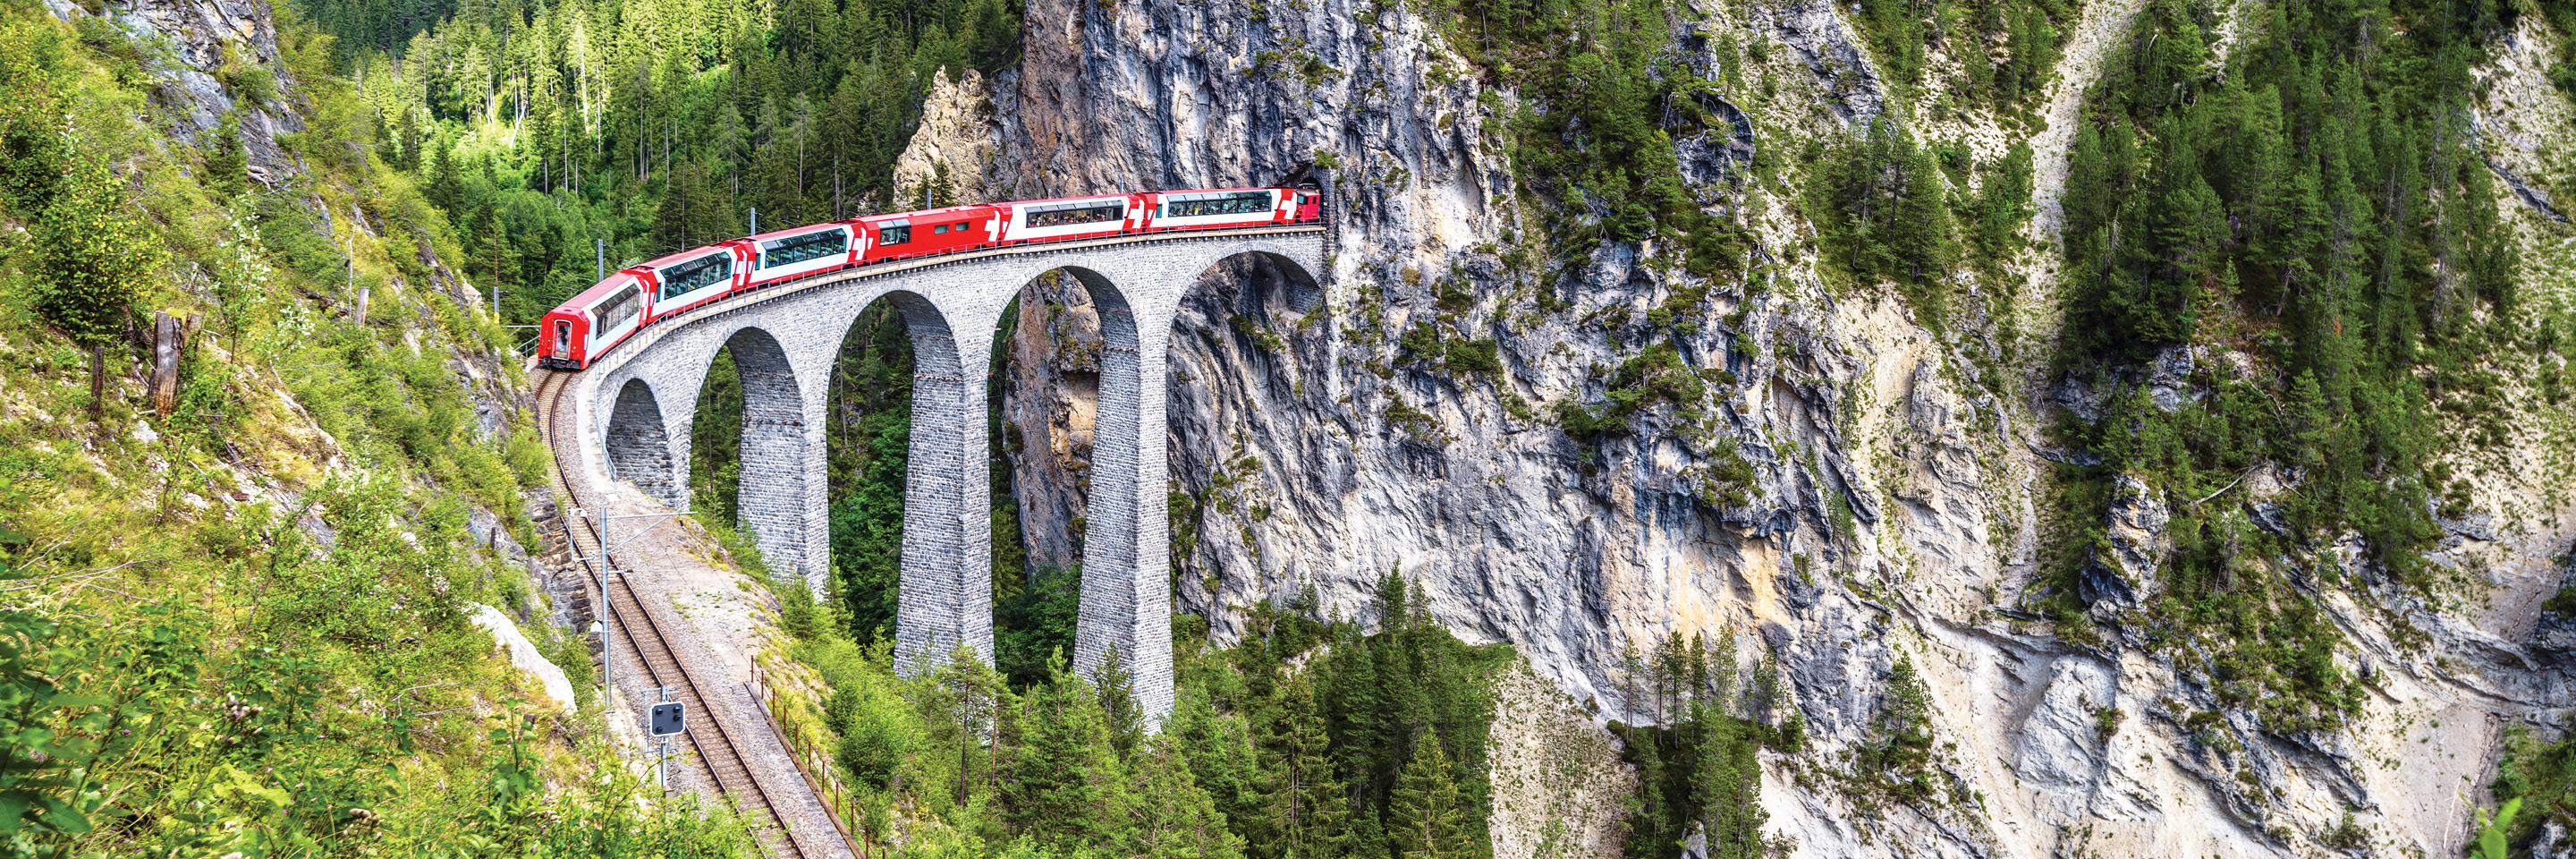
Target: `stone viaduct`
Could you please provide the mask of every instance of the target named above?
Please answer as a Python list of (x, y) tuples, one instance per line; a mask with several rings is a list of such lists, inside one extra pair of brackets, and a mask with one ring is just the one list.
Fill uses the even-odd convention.
[(857, 316), (879, 298), (891, 301), (907, 323), (916, 364), (896, 631), (898, 667), (908, 673), (932, 666), (962, 645), (989, 660), (993, 656), (987, 369), (1001, 315), (1025, 286), (1047, 272), (1065, 270), (1084, 284), (1101, 313), (1104, 341), (1074, 664), (1090, 677), (1114, 648), (1132, 675), (1134, 700), (1156, 720), (1172, 705), (1165, 412), (1166, 350), (1178, 306), (1189, 290), (1221, 262), (1247, 255), (1312, 295), (1326, 239), (1322, 226), (1298, 225), (1174, 234), (1154, 234), (999, 248), (838, 272), (726, 297), (649, 327), (593, 362), (573, 393), (583, 450), (559, 452), (677, 508), (687, 496), (690, 430), (701, 385), (718, 350), (731, 345), (745, 394), (738, 511), (771, 567), (820, 591), (830, 576), (825, 430), (828, 380), (844, 337)]

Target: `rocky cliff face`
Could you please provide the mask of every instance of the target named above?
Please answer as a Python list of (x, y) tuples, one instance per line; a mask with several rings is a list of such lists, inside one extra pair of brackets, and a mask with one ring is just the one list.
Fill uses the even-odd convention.
[[(184, 144), (206, 146), (229, 114), (238, 121), (252, 179), (273, 187), (294, 169), (276, 143), (277, 134), (303, 131), (304, 124), (283, 73), (278, 35), (269, 3), (262, 0), (148, 0), (118, 4), (47, 0), (48, 9), (68, 22), (95, 15), (167, 51), (146, 53), (156, 84), (152, 95), (173, 138)], [(258, 76), (270, 83), (249, 96), (229, 81)]]
[[(2502, 723), (2556, 715), (2571, 703), (2548, 648), (2525, 647), (2570, 531), (2556, 502), (2501, 477), (2479, 505), (2519, 524), (2454, 528), (2444, 562), (2479, 565), (2500, 588), (2494, 609), (2421, 613), (2431, 643), (2399, 645), (2376, 612), (2327, 598), (2357, 649), (2340, 657), (2378, 693), (2360, 722), (2340, 735), (2274, 734), (2181, 679), (2166, 659), (2117, 639), (2075, 644), (2013, 606), (2034, 578), (2046, 443), (2034, 428), (2087, 399), (2026, 366), (2001, 398), (1969, 380), (1967, 357), (1996, 347), (1973, 336), (1937, 337), (1883, 293), (1833, 294), (1815, 276), (1810, 231), (1794, 214), (1794, 189), (1740, 169), (1756, 147), (1781, 152), (1884, 111), (1888, 99), (1860, 42), (1832, 4), (1694, 4), (1677, 12), (1669, 57), (1707, 69), (1727, 44), (1776, 46), (1743, 67), (1765, 95), (1740, 106), (1717, 101), (1726, 129), (1677, 142), (1695, 195), (1713, 211), (1733, 211), (1760, 236), (1761, 275), (1700, 282), (1638, 245), (1606, 244), (1562, 274), (1511, 263), (1539, 222), (1514, 183), (1501, 128), (1520, 95), (1485, 84), (1409, 6), (1336, 0), (1032, 0), (1022, 68), (980, 90), (943, 90), (936, 151), (974, 151), (949, 167), (994, 198), (1331, 178), (1336, 237), (1326, 294), (1305, 297), (1249, 268), (1213, 271), (1178, 325), (1170, 395), (1180, 604), (1230, 634), (1235, 607), (1312, 588), (1329, 612), (1358, 615), (1375, 577), (1392, 568), (1423, 583), (1437, 616), (1464, 638), (1513, 642), (1546, 680), (1605, 717), (1630, 717), (1621, 654), (1670, 633), (1737, 636), (1747, 653), (1778, 653), (1817, 743), (1805, 754), (1769, 757), (1764, 792), (1773, 827), (1811, 856), (2310, 855), (2347, 846), (2383, 856), (2455, 853)], [(1024, 445), (1019, 484), (1038, 551), (1076, 516), (1085, 406), (1082, 301), (1052, 286), (1021, 316), (1009, 410)], [(1923, 672), (1953, 796), (1907, 808), (1866, 810), (1832, 776), (1870, 731), (1899, 657)], [(2098, 2), (2085, 9), (2037, 130), (1954, 123), (1945, 128), (1988, 158), (2029, 136), (2042, 148), (2039, 239), (2051, 228), (2073, 108), (2140, 3)], [(1703, 402), (1649, 406), (1626, 432), (1577, 440), (1545, 416), (1551, 403), (1599, 401), (1612, 368), (1664, 343), (1711, 388)], [(2122, 498), (2087, 586), (2112, 606), (2153, 594), (2165, 512), (2153, 499)], [(1405, 360), (1396, 339), (1443, 314), (1498, 346), (1499, 374), (1456, 373)], [(2022, 307), (1988, 305), (1970, 283), (1968, 312), (2048, 331), (2051, 265), (2041, 259)], [(2512, 98), (2555, 99), (2531, 59), (2515, 52), (2490, 67)], [(2565, 110), (2537, 115), (2536, 139), (2566, 139)], [(2515, 226), (2542, 243), (2544, 212), (2516, 205)], [(2249, 474), (2251, 516), (2282, 484)], [(2546, 34), (2531, 30), (2511, 50), (2547, 57)], [(2539, 149), (2497, 147), (2533, 171)], [(1752, 467), (1750, 481), (1723, 478), (1736, 455)], [(1533, 843), (1499, 820), (1497, 844)]]

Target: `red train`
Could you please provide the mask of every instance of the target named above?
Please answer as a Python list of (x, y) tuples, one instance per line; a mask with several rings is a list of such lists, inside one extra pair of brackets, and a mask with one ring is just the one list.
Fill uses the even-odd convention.
[(537, 350), (541, 367), (575, 371), (646, 325), (725, 295), (855, 266), (978, 249), (1129, 234), (1313, 222), (1321, 218), (1320, 194), (1314, 189), (1242, 188), (1175, 191), (974, 205), (862, 217), (759, 234), (659, 257), (616, 273), (544, 315)]

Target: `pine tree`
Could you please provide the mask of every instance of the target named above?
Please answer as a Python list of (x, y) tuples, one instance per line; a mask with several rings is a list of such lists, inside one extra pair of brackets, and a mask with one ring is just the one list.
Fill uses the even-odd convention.
[(1869, 756), (1868, 765), (1901, 795), (1922, 799), (1931, 788), (1923, 777), (1931, 762), (1930, 696), (1909, 658), (1901, 653), (1894, 662), (1878, 721), (1880, 746)]
[(1335, 774), (1331, 744), (1323, 717), (1317, 710), (1313, 689), (1302, 673), (1281, 684), (1275, 706), (1280, 710), (1278, 733), (1265, 748), (1265, 769), (1275, 774), (1276, 783), (1266, 798), (1272, 830), (1280, 836), (1276, 851), (1265, 851), (1265, 856), (1331, 859), (1346, 855), (1350, 844), (1349, 822), (1352, 808), (1344, 784)]
[(1759, 829), (1768, 817), (1757, 801), (1761, 779), (1755, 752), (1757, 746), (1744, 724), (1714, 705), (1702, 704), (1694, 720), (1699, 729), (1698, 756), (1694, 766), (1693, 801), (1701, 810), (1700, 821), (1707, 838), (1710, 859), (1756, 859), (1767, 854)]
[(1251, 728), (1242, 714), (1218, 713), (1205, 687), (1184, 687), (1164, 727), (1189, 771), (1220, 813), (1249, 841), (1265, 842), (1278, 840), (1278, 834), (1268, 830), (1260, 762), (1251, 737)]
[(1227, 827), (1227, 817), (1216, 809), (1214, 801), (1193, 775), (1192, 764), (1179, 750), (1175, 738), (1163, 734), (1137, 747), (1130, 762), (1133, 821), (1122, 842), (1129, 846), (1121, 855), (1163, 859), (1240, 859), (1243, 854), (1244, 840)]
[(429, 202), (452, 216), (463, 214), (466, 192), (450, 147), (433, 140), (427, 144), (433, 149), (429, 181), (423, 192)]
[(1091, 680), (1115, 748), (1122, 756), (1132, 751), (1146, 728), (1141, 710), (1133, 696), (1131, 673), (1124, 666), (1122, 656), (1114, 646), (1104, 651), (1102, 663)]
[(1014, 827), (1068, 851), (1095, 848), (1126, 828), (1130, 811), (1123, 770), (1112, 747), (1111, 736), (1093, 690), (1079, 676), (1060, 668), (1049, 682), (1024, 695), (1017, 719), (1023, 741), (1015, 753), (1003, 798)]
[(126, 209), (129, 193), (100, 156), (88, 153), (77, 141), (66, 140), (62, 150), (77, 153), (70, 159), (35, 230), (37, 276), (31, 288), (34, 308), (53, 326), (90, 353), (91, 419), (102, 422), (105, 393), (105, 349), (125, 333), (132, 307), (164, 263), (163, 249), (146, 227)]
[(1437, 738), (1426, 732), (1414, 738), (1414, 750), (1403, 771), (1388, 808), (1388, 837), (1391, 855), (1397, 859), (1450, 859), (1470, 856), (1471, 846), (1463, 814), (1461, 798), (1452, 767)]
[(239, 130), (238, 111), (227, 113), (218, 128), (213, 143), (206, 156), (206, 178), (209, 186), (227, 195), (237, 196), (247, 190), (247, 155)]

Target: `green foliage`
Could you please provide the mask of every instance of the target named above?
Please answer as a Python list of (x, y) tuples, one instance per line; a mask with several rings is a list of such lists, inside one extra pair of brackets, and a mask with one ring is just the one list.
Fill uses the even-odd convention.
[[(2506, 407), (2490, 380), (2514, 361), (2493, 344), (2519, 341), (2513, 236), (2500, 226), (2488, 174), (2449, 121), (2476, 89), (2471, 69), (2503, 27), (2500, 8), (2401, 2), (2382, 10), (2306, 2), (2273, 5), (2240, 23), (2239, 45), (2220, 68), (2209, 64), (2217, 28), (2208, 6), (2160, 0), (2141, 13), (2138, 32), (2089, 97), (2065, 192), (2062, 367), (2113, 394), (2099, 423), (2067, 426), (2066, 437), (2103, 455), (2104, 466), (2075, 476), (2075, 520), (2098, 522), (2115, 476), (2139, 478), (2169, 511), (2173, 549), (2159, 570), (2166, 589), (2141, 634), (2155, 646), (2194, 654), (2227, 705), (2254, 707), (2271, 730), (2336, 730), (2361, 701), (2358, 684), (2335, 664), (2343, 635), (2318, 604), (2321, 583), (2433, 597), (2452, 575), (2424, 561), (2437, 535), (2432, 510), (2452, 482), (2440, 459), (2447, 413), (2488, 414)], [(2240, 352), (2251, 372), (2196, 371), (2189, 381), (2209, 394), (2165, 409), (2115, 375), (2178, 343)], [(2259, 528), (2239, 502), (2198, 505), (2265, 467), (2296, 478)], [(2074, 617), (2073, 577), (2087, 560), (2081, 551), (2058, 560), (2061, 616)], [(2326, 544), (2358, 534), (2366, 574), (2329, 559)], [(2064, 529), (2079, 541), (2098, 534), (2098, 524)], [(2403, 636), (2405, 611), (2389, 609)]]
[(1742, 252), (1740, 230), (1728, 216), (1706, 214), (1681, 178), (1674, 138), (1699, 133), (1732, 133), (1697, 101), (1718, 89), (1683, 66), (1660, 58), (1672, 36), (1665, 0), (1515, 0), (1468, 9), (1453, 0), (1433, 0), (1423, 14), (1445, 32), (1451, 48), (1519, 89), (1525, 105), (1508, 124), (1515, 175), (1526, 190), (1557, 204), (1541, 209), (1557, 256), (1579, 255), (1601, 241), (1637, 242), (1653, 238), (1671, 239), (1692, 272), (1706, 277), (1735, 268)]
[(1387, 828), (1391, 855), (1400, 859), (1448, 859), (1479, 854), (1466, 840), (1467, 827), (1461, 818), (1462, 804), (1452, 765), (1436, 737), (1416, 737), (1410, 743), (1414, 750), (1405, 764), (1389, 803)]
[(1662, 857), (1674, 854), (1693, 831), (1706, 833), (1709, 855), (1718, 859), (1751, 859), (1771, 855), (1771, 845), (1759, 832), (1768, 815), (1759, 805), (1761, 772), (1757, 753), (1772, 728), (1747, 717), (1744, 705), (1756, 690), (1737, 676), (1733, 629), (1722, 631), (1714, 643), (1696, 635), (1687, 640), (1674, 632), (1659, 641), (1651, 654), (1640, 654), (1632, 647), (1622, 658), (1631, 713), (1650, 723), (1612, 727), (1625, 741), (1624, 759), (1639, 769), (1641, 784), (1629, 816), (1626, 854), (1633, 857)]
[(2476, 843), (2476, 859), (2511, 859), (2505, 834), (2513, 825), (2521, 804), (2520, 799), (2508, 799), (2491, 817), (2482, 809), (2480, 810), (2481, 826)]
[(2524, 727), (2507, 728), (2502, 740), (2495, 778), (2487, 786), (2504, 808), (2527, 813), (2516, 817), (2514, 812), (2500, 812), (2491, 820), (2481, 821), (2480, 844), (2491, 834), (2507, 842), (2526, 842), (2546, 823), (2565, 825), (2576, 820), (2576, 744), (2563, 736), (2555, 741), (2541, 741)]
[(1855, 765), (1860, 777), (1893, 799), (1905, 802), (1921, 802), (1935, 797), (1929, 692), (1908, 656), (1900, 653), (1892, 666), (1876, 721), (1871, 745), (1863, 749)]
[(668, 5), (578, 2), (465, 8), (444, 0), (410, 5), (333, 0), (305, 0), (292, 5), (330, 35), (330, 58), (297, 78), (347, 75), (365, 83), (355, 99), (320, 114), (341, 119), (333, 138), (374, 136), (386, 163), (422, 184), (463, 240), (462, 268), (479, 287), (502, 289), (504, 320), (522, 324), (594, 281), (594, 241), (606, 241), (611, 267), (739, 234), (754, 208), (771, 229), (901, 206), (919, 191), (893, 188), (892, 165), (907, 143), (935, 76), (998, 71), (1018, 59), (1019, 0), (964, 0), (927, 7), (895, 0), (786, 0), (755, 15)]
[[(483, 718), (455, 714), (508, 696), (490, 673), (492, 641), (462, 618), (465, 599), (507, 603), (505, 583), (490, 582), (452, 502), (429, 502), (386, 480), (332, 482), (306, 492), (296, 509), (251, 503), (198, 521), (163, 520), (146, 530), (43, 453), (0, 461), (0, 547), (11, 592), (46, 594), (36, 605), (0, 605), (0, 728), (14, 739), (0, 764), (0, 841), (20, 856), (162, 855), (747, 856), (757, 845), (730, 817), (639, 805), (645, 789), (619, 768), (562, 747), (532, 748), (518, 712), (541, 713), (510, 696), (506, 729), (486, 731)], [(149, 592), (183, 598), (135, 599), (116, 572), (154, 567)], [(571, 767), (577, 761), (601, 768), (596, 780)], [(23, 552), (33, 537), (51, 548)]]
[(742, 381), (731, 347), (719, 349), (707, 371), (697, 395), (698, 413), (690, 428), (690, 464), (691, 509), (703, 519), (740, 530), (738, 499), (742, 453), (740, 449), (745, 407)]
[(1976, 251), (1979, 271), (1994, 281), (2007, 280), (2004, 264), (2011, 260), (2022, 243), (2020, 232), (2032, 214), (2031, 201), (2033, 190), (2033, 154), (2026, 141), (2014, 145), (2001, 162), (1991, 165), (1974, 200), (1965, 216), (1969, 224), (1967, 243)]
[[(32, 5), (0, 10), (0, 199), (33, 236), (0, 270), (10, 294), (0, 324), (9, 389), (42, 405), (1, 415), (0, 538), (0, 729), (0, 852), (13, 856), (748, 856), (760, 848), (729, 816), (643, 801), (651, 790), (624, 776), (582, 722), (521, 699), (524, 680), (465, 617), (475, 602), (520, 611), (532, 600), (525, 577), (466, 532), (479, 506), (524, 536), (518, 491), (546, 471), (545, 451), (507, 409), (500, 433), (482, 433), (468, 395), (496, 395), (515, 382), (494, 328), (428, 286), (445, 225), (401, 177), (379, 170), (347, 115), (348, 87), (324, 73), (270, 77), (272, 110), (306, 106), (307, 133), (280, 139), (305, 170), (269, 177), (275, 187), (249, 188), (237, 129), (183, 142), (147, 71), (172, 59), (120, 26), (73, 11), (69, 24)], [(180, 356), (179, 412), (148, 419), (160, 436), (112, 426), (135, 416), (110, 402), (100, 434), (81, 445), (59, 377), (80, 362), (34, 310), (55, 307), (61, 332), (110, 349), (128, 341), (130, 308), (199, 315), (207, 327)], [(308, 62), (320, 42), (290, 18), (281, 24), (282, 68)], [(372, 290), (374, 306), (359, 326), (355, 286)], [(258, 90), (258, 76), (244, 69), (234, 83)], [(507, 712), (501, 732), (480, 715)]]
[(826, 432), (831, 504), (830, 518), (836, 594), (841, 601), (853, 636), (866, 644), (891, 633), (900, 572), (902, 515), (908, 475), (913, 358), (911, 342), (901, 317), (890, 302), (879, 302), (864, 310), (845, 335), (830, 384)]
[(1205, 627), (1189, 617), (1175, 619), (1178, 701), (1156, 736), (1130, 724), (1116, 672), (1104, 672), (1098, 685), (1067, 670), (1060, 651), (1047, 660), (1044, 676), (1017, 689), (972, 659), (960, 658), (919, 679), (894, 676), (889, 645), (860, 648), (832, 626), (819, 626), (794, 649), (820, 668), (831, 689), (826, 717), (840, 737), (837, 759), (865, 789), (863, 818), (907, 807), (915, 838), (929, 827), (957, 839), (961, 855), (1246, 857), (1485, 856), (1491, 787), (1484, 780), (1484, 742), (1492, 711), (1484, 677), (1512, 656), (1506, 647), (1468, 648), (1429, 620), (1401, 580), (1391, 576), (1380, 586), (1379, 631), (1314, 619), (1312, 596), (1251, 610), (1238, 645), (1220, 650), (1204, 644)]
[(45, 213), (56, 183), (69, 159), (65, 144), (64, 99), (62, 88), (73, 74), (65, 66), (64, 48), (57, 28), (49, 22), (25, 16), (11, 16), (0, 24), (0, 90), (10, 97), (0, 101), (0, 195), (21, 218)]
[(1452, 339), (1445, 344), (1445, 368), (1454, 375), (1465, 376), (1480, 376), (1499, 379), (1504, 369), (1499, 356), (1498, 341), (1491, 339), (1480, 340)]
[[(1028, 570), (1024, 586), (1015, 594), (998, 598), (995, 608), (995, 667), (1018, 688), (1026, 688), (1046, 679), (1057, 654), (1072, 650), (1078, 615), (1081, 573), (1079, 564), (1063, 567), (1042, 563)], [(996, 541), (1006, 538), (997, 532)]]
[(1558, 401), (1553, 407), (1560, 425), (1570, 437), (1592, 439), (1608, 433), (1626, 431), (1630, 419), (1637, 413), (1662, 401), (1684, 409), (1699, 405), (1708, 394), (1708, 383), (1698, 371), (1688, 365), (1672, 342), (1659, 343), (1624, 361), (1604, 382), (1605, 403), (1596, 409), (1588, 408), (1570, 399)]
[(2576, 97), (2576, 38), (2570, 38), (2576, 35), (2576, 5), (2565, 2), (2543, 2), (2535, 4), (2537, 13), (2558, 33), (2558, 55), (2547, 71), (2551, 81), (2563, 92)]
[[(50, 194), (51, 201), (35, 224), (37, 267), (32, 304), (50, 323), (83, 348), (99, 349), (123, 336), (131, 310), (166, 260), (154, 237), (125, 208), (130, 195), (96, 153), (73, 157)], [(82, 151), (78, 141), (66, 140), (65, 151)]]
[[(2064, 40), (2054, 23), (2071, 23), (2077, 6), (2060, 0), (2032, 3), (2013, 3), (2000, 0), (1864, 0), (1855, 21), (1866, 34), (1881, 69), (1897, 93), (1908, 96), (1927, 83), (1950, 98), (1986, 105), (2006, 115), (2025, 108), (2040, 94)], [(1959, 61), (1962, 73), (1945, 81), (1926, 81), (1927, 53), (1937, 48)]]
[(1805, 209), (1817, 232), (1817, 241), (1826, 259), (1846, 275), (1865, 283), (1896, 282), (1921, 323), (1937, 331), (1944, 326), (1948, 299), (1942, 286), (1956, 253), (1944, 181), (1929, 152), (1919, 148), (1897, 117), (1883, 113), (1858, 132), (1828, 148), (1811, 169), (1805, 189)]

